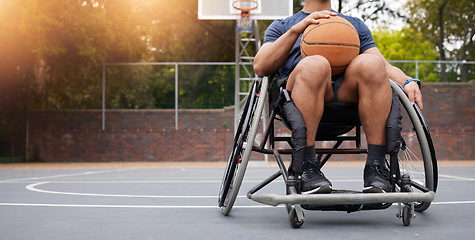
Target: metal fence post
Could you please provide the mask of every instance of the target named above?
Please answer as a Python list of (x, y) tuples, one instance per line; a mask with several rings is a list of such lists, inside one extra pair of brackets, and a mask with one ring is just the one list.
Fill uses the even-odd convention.
[[(239, 96), (240, 88), (240, 60), (241, 62), (240, 55), (239, 46), (241, 39), (239, 31), (235, 30), (235, 86), (234, 107), (234, 134), (236, 134), (238, 127), (239, 122), (240, 106), (240, 94)], [(238, 21), (236, 21), (236, 29), (238, 28)]]
[(104, 132), (105, 128), (105, 90), (106, 74), (105, 67), (106, 67), (105, 63), (103, 63), (102, 80), (102, 129)]
[(175, 62), (175, 130), (178, 130), (178, 64), (179, 63)]
[(415, 63), (416, 72), (416, 76), (415, 76), (418, 80), (419, 78), (418, 66), (419, 64), (418, 65), (419, 61), (416, 60)]

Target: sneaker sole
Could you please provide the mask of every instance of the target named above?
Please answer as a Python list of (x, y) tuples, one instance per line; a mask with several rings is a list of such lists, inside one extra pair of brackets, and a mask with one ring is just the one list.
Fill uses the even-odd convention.
[(323, 185), (325, 186), (318, 187), (318, 188), (303, 192), (301, 192), (302, 195), (306, 195), (316, 193), (330, 193), (332, 192), (332, 188), (331, 185)]

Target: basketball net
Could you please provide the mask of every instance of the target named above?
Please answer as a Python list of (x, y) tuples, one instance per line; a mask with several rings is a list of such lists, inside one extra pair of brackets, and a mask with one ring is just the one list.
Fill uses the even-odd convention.
[(232, 2), (235, 9), (240, 11), (240, 15), (238, 15), (237, 21), (238, 31), (241, 32), (252, 32), (252, 19), (251, 10), (255, 10), (258, 6), (258, 2), (255, 0), (236, 0)]

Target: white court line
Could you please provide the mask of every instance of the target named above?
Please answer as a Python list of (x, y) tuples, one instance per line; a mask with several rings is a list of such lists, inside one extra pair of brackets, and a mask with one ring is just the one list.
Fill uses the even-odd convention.
[[(159, 183), (157, 184), (166, 183), (220, 183), (223, 181), (219, 180), (122, 180), (114, 181), (116, 180), (112, 180), (108, 181), (48, 181), (48, 183), (61, 184), (99, 184), (125, 184), (130, 183), (134, 184), (147, 183)], [(262, 181), (243, 181), (243, 183), (257, 183)]]
[(475, 201), (449, 201), (445, 202), (433, 202), (430, 204), (437, 205), (448, 205), (465, 204), (475, 204)]
[[(197, 181), (181, 180), (160, 180), (156, 181), (48, 181), (31, 184), (26, 186), (26, 189), (36, 192), (52, 194), (68, 195), (85, 196), (108, 197), (117, 197), (140, 198), (198, 198), (205, 199), (214, 198), (217, 196), (177, 196), (169, 195), (171, 196), (155, 195), (140, 195), (118, 194), (85, 193), (67, 192), (53, 191), (38, 189), (37, 186), (50, 183), (77, 183), (81, 184), (92, 183), (155, 183), (221, 183), (221, 181), (211, 180), (201, 180)], [(106, 171), (88, 172), (72, 174), (64, 175), (57, 175), (46, 177), (36, 178), (36, 179), (56, 177), (81, 175), (94, 174), (108, 172), (117, 170), (110, 170)], [(438, 175), (440, 176), (456, 180), (467, 181), (471, 181), (475, 179), (459, 177), (455, 176), (447, 175)], [(338, 180), (334, 180), (331, 182), (358, 182), (363, 181), (360, 179), (357, 180), (353, 179), (347, 179), (345, 180), (342, 179)], [(251, 183), (260, 182), (262, 181), (243, 181), (243, 183)], [(244, 198), (247, 196), (238, 196), (238, 198)], [(32, 178), (28, 179), (32, 181)]]
[[(219, 209), (219, 206), (172, 206), (150, 205), (97, 205), (75, 204), (56, 204), (34, 203), (0, 203), (0, 206), (14, 206), (37, 207), (60, 207), (83, 208), (140, 208), (171, 209)], [(252, 205), (248, 206), (235, 206), (232, 208), (273, 208), (273, 206), (263, 205)], [(278, 207), (283, 207), (282, 205)]]
[[(84, 196), (107, 197), (115, 197), (138, 198), (171, 198), (194, 199), (215, 199), (219, 196), (191, 196), (157, 195), (139, 195), (117, 194), (108, 194), (88, 193), (84, 193), (66, 192), (52, 191), (44, 190), (36, 188), (36, 186), (43, 185), (43, 184), (47, 184), (50, 182), (38, 182), (40, 183), (31, 184), (26, 186), (26, 189), (32, 191), (36, 192), (52, 194), (67, 195)], [(238, 198), (244, 198), (247, 196), (238, 196)]]
[[(150, 180), (146, 181), (49, 181), (52, 183), (221, 183), (221, 180), (196, 180), (198, 181), (190, 180)], [(50, 175), (52, 176), (35, 177), (16, 179), (4, 180), (0, 180), (0, 183), (5, 183), (26, 181), (47, 179), (64, 177), (79, 176), (104, 173), (117, 172), (123, 171), (132, 170), (137, 168), (129, 168), (127, 169), (118, 169), (98, 171), (91, 171), (76, 173), (68, 174)], [(475, 178), (471, 178), (461, 177), (450, 175), (439, 174), (439, 177), (449, 178), (449, 179), (467, 181), (475, 181)], [(329, 179), (333, 182), (361, 182), (363, 179)], [(262, 180), (244, 180), (243, 183), (258, 183), (262, 182)], [(438, 181), (443, 181), (448, 179), (440, 179)]]
[[(136, 195), (114, 194), (105, 194), (85, 193), (63, 192), (43, 190), (34, 187), (41, 185), (46, 184), (50, 182), (41, 182), (39, 183), (31, 184), (26, 186), (26, 189), (36, 192), (52, 194), (70, 195), (83, 196), (109, 197), (115, 197), (138, 198), (157, 198), (168, 199), (172, 198), (187, 199), (216, 199), (218, 196), (204, 196), (202, 195), (198, 196), (184, 195), (186, 196), (168, 195)], [(448, 201), (446, 202), (432, 202), (433, 205), (445, 205), (466, 204), (474, 204), (475, 201)], [(157, 208), (175, 208), (172, 206), (158, 206)], [(241, 195), (236, 198), (247, 198), (247, 196)], [(184, 207), (182, 206), (176, 206), (176, 208)], [(185, 207), (193, 207), (195, 206), (183, 206)], [(117, 205), (112, 205), (115, 206)]]
[[(157, 184), (164, 183), (222, 183), (222, 180), (119, 180), (117, 181), (112, 180), (108, 181), (47, 181), (47, 183), (58, 184), (96, 184), (100, 183), (105, 184), (112, 184), (141, 183), (159, 183)], [(357, 179), (353, 180), (331, 180), (331, 182), (361, 182), (364, 180), (360, 179), (356, 180)], [(260, 183), (263, 181), (261, 180), (243, 180), (242, 183)], [(283, 180), (282, 182), (277, 181), (274, 183), (280, 183), (284, 184)]]
[(4, 180), (0, 181), (0, 183), (4, 183), (22, 181), (37, 180), (55, 178), (65, 177), (78, 176), (87, 175), (96, 174), (113, 172), (117, 172), (129, 170), (133, 170), (133, 168), (128, 168), (130, 169), (116, 169), (112, 170), (94, 171), (90, 171), (77, 173), (67, 174), (63, 174), (47, 176), (39, 177), (32, 177), (28, 178), (16, 179)]
[[(37, 186), (52, 183), (59, 183), (57, 182), (52, 182), (46, 181), (42, 182), (30, 184), (25, 187), (27, 190), (35, 192), (52, 194), (67, 195), (83, 196), (106, 197), (114, 197), (137, 198), (171, 198), (194, 199), (204, 199), (217, 198), (217, 196), (208, 196), (196, 195), (192, 196), (186, 195), (185, 196), (181, 195), (141, 195), (119, 194), (112, 194), (90, 193), (64, 192), (60, 191), (55, 191), (45, 190), (37, 188)], [(154, 181), (135, 181), (131, 183), (169, 183), (173, 181), (158, 181), (160, 182)], [(215, 183), (217, 182), (211, 181), (200, 181), (203, 183)], [(192, 183), (189, 181), (176, 181), (179, 183)], [(237, 196), (237, 198), (246, 198), (248, 197), (243, 195), (241, 196)], [(97, 182), (75, 182), (78, 183), (99, 183)], [(192, 181), (193, 183), (197, 183), (197, 181)], [(120, 183), (118, 182), (109, 182), (112, 183)], [(347, 180), (350, 181), (357, 181), (355, 180)], [(63, 182), (66, 183), (72, 183), (70, 182)], [(218, 181), (219, 184), (222, 181)], [(105, 181), (101, 183), (106, 183)]]
[[(148, 183), (164, 184), (184, 183), (190, 184), (203, 183), (222, 183), (222, 180), (107, 180), (97, 181), (93, 180), (89, 181), (88, 180), (84, 181), (71, 180), (71, 181), (65, 180), (67, 181), (49, 181), (46, 183), (59, 184), (125, 184), (129, 183), (133, 184)], [(439, 175), (440, 177), (451, 178), (449, 179), (439, 179), (439, 182), (444, 181), (475, 181), (475, 179), (469, 178), (459, 177), (447, 175)], [(362, 182), (364, 179), (330, 179), (331, 182)], [(243, 183), (261, 183), (263, 180), (243, 180), (242, 184)], [(12, 181), (18, 181), (18, 183), (23, 183), (27, 182), (28, 183), (32, 181), (28, 181), (22, 182), (22, 180), (9, 180)], [(283, 184), (283, 181), (276, 181), (271, 183)], [(42, 178), (47, 178), (46, 176)]]
[(475, 181), (475, 179), (473, 178), (468, 178), (455, 176), (442, 174), (438, 174), (439, 177), (442, 177), (454, 179), (466, 181)]
[[(204, 205), (200, 206), (178, 206), (146, 205), (101, 205), (79, 204), (59, 204), (37, 203), (0, 203), (0, 206), (9, 206), (32, 207), (58, 207), (81, 208), (121, 208), (144, 209), (219, 209), (219, 206), (208, 206)], [(475, 204), (475, 201), (451, 201), (449, 202), (433, 202), (432, 205), (447, 205), (470, 204)], [(240, 208), (244, 209), (248, 208), (277, 208), (273, 206), (263, 205), (249, 205), (247, 206), (233, 206), (233, 208)], [(279, 208), (284, 207), (282, 204), (276, 207)]]

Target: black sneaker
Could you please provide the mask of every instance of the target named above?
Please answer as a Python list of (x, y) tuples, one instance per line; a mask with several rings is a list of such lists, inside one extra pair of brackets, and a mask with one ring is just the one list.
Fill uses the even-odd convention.
[(331, 183), (314, 163), (304, 163), (304, 170), (302, 176), (301, 194), (324, 193), (328, 193), (332, 192)]
[(382, 193), (391, 192), (392, 188), (390, 181), (390, 174), (389, 170), (385, 165), (381, 165), (376, 162), (372, 164), (367, 164), (364, 169), (364, 187), (363, 192), (368, 193)]

